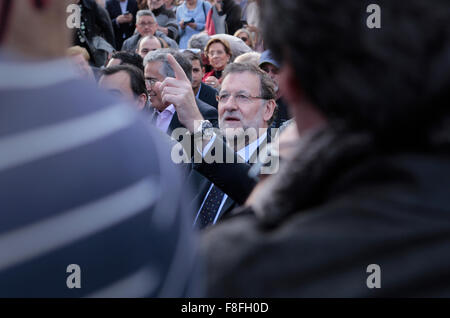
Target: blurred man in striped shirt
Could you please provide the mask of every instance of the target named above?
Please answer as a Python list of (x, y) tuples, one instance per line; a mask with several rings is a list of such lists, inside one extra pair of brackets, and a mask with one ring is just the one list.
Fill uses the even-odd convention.
[(69, 44), (69, 29), (65, 26), (67, 1), (0, 0), (0, 208), (0, 297), (174, 297), (199, 295), (195, 244), (188, 218), (192, 214), (184, 210), (179, 169), (173, 167), (168, 146), (160, 142), (159, 133), (147, 125), (133, 108), (99, 91), (93, 83), (86, 83), (79, 79), (69, 62), (61, 58)]

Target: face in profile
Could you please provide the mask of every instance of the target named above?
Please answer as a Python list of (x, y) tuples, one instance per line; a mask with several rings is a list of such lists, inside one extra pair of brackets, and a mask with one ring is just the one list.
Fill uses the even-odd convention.
[(163, 104), (160, 91), (156, 89), (155, 85), (156, 83), (164, 81), (164, 76), (160, 72), (163, 66), (163, 63), (159, 61), (150, 62), (145, 66), (145, 70), (144, 74), (145, 76), (146, 86), (151, 103), (153, 107), (160, 111), (164, 110), (166, 105)]
[(145, 96), (136, 96), (133, 91), (131, 87), (131, 81), (130, 77), (128, 73), (124, 71), (120, 71), (110, 75), (104, 75), (100, 78), (99, 83), (99, 87), (107, 91), (113, 95), (117, 97), (125, 100), (135, 106), (140, 110), (144, 108), (146, 100)]

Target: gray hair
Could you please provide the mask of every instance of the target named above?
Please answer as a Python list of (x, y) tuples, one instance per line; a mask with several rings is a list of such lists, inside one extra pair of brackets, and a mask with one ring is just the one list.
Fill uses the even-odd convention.
[(155, 21), (156, 23), (156, 18), (152, 11), (150, 10), (139, 10), (136, 15), (136, 22), (143, 16), (151, 16)]
[[(240, 63), (232, 63), (227, 65), (223, 72), (222, 77), (223, 81), (229, 74), (248, 72), (258, 76), (260, 81), (260, 95), (266, 102), (269, 100), (276, 100), (275, 82), (262, 70), (257, 66), (251, 63), (244, 64)], [(278, 112), (278, 106), (276, 106), (272, 117), (269, 119), (268, 124), (270, 126), (276, 117)]]
[(165, 49), (160, 49), (153, 51), (151, 51), (145, 56), (143, 64), (144, 64), (144, 68), (148, 63), (157, 62), (162, 62), (162, 66), (159, 72), (163, 77), (170, 77), (174, 78), (175, 74), (172, 68), (168, 62), (167, 56), (169, 54), (173, 55), (175, 59), (182, 68), (190, 82), (192, 82), (192, 64), (190, 60), (181, 53), (174, 49), (169, 48)]
[(210, 39), (210, 37), (208, 34), (204, 33), (200, 33), (192, 35), (188, 42), (188, 48), (195, 49), (200, 49), (202, 53), (203, 52), (206, 45)]

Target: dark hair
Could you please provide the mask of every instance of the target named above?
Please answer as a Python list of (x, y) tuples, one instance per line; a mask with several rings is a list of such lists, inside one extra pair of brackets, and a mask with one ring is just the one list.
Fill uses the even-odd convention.
[(203, 68), (202, 58), (201, 58), (200, 54), (197, 54), (188, 49), (187, 49), (182, 52), (183, 56), (184, 56), (190, 60), (192, 65), (192, 62), (196, 60), (199, 61), (201, 69), (202, 68)]
[[(229, 74), (236, 73), (241, 73), (248, 72), (253, 74), (259, 77), (260, 83), (260, 96), (265, 100), (275, 100), (276, 96), (275, 88), (275, 84), (271, 78), (265, 72), (255, 65), (248, 63), (232, 63), (227, 65), (223, 72), (222, 79), (223, 81)], [(273, 114), (271, 119), (268, 122), (269, 127), (274, 120), (278, 112), (277, 107), (276, 107)]]
[(130, 78), (131, 88), (133, 92), (136, 97), (142, 95), (140, 94), (145, 94), (147, 97), (147, 92), (145, 82), (144, 74), (141, 70), (136, 67), (132, 65), (126, 64), (121, 65), (117, 65), (106, 68), (102, 70), (102, 75), (105, 76), (112, 75), (122, 71), (127, 73)]
[(422, 136), (433, 128), (441, 117), (449, 113), (450, 71), (450, 31), (448, 19), (450, 15), (450, 2), (446, 0), (423, 1), (419, 0), (402, 1), (394, 0), (382, 0), (376, 1), (381, 8), (381, 29), (371, 29), (365, 24), (370, 14), (365, 11), (372, 1), (336, 0), (283, 0), (273, 1), (263, 0), (262, 7), (263, 32), (265, 41), (278, 61), (287, 62), (292, 66), (302, 92), (328, 119), (331, 125), (340, 122), (349, 129), (368, 130), (384, 144), (402, 142), (417, 143)]
[(160, 49), (150, 52), (145, 56), (144, 61), (144, 66), (151, 62), (155, 62), (157, 61), (162, 62), (163, 66), (161, 73), (164, 77), (175, 77), (174, 71), (169, 64), (167, 59), (167, 55), (170, 54), (172, 55), (184, 71), (186, 75), (190, 82), (192, 82), (192, 65), (189, 59), (182, 54), (178, 50), (170, 48)]
[(138, 68), (143, 72), (144, 72), (143, 60), (141, 56), (139, 54), (130, 52), (122, 51), (117, 51), (119, 52), (115, 52), (112, 56), (112, 58), (116, 59), (120, 59), (121, 61), (120, 65), (122, 65), (127, 64), (132, 65)]

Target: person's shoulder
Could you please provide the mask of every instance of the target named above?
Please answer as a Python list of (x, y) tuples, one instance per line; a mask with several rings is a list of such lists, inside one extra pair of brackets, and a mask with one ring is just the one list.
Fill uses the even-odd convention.
[(215, 96), (218, 94), (218, 91), (214, 88), (202, 82), (201, 83), (201, 93), (203, 92), (208, 95)]
[(217, 119), (217, 109), (211, 105), (210, 105), (203, 101), (197, 98), (196, 99), (197, 105), (202, 115), (210, 115), (214, 116), (215, 115)]

